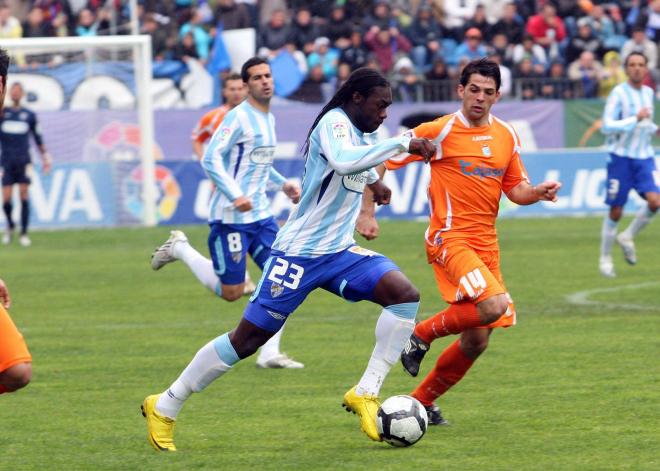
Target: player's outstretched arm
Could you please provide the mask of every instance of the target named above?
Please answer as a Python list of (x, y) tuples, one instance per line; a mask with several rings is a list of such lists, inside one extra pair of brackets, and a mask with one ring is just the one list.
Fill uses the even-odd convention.
[(527, 205), (535, 203), (539, 201), (546, 201), (557, 202), (557, 193), (562, 186), (560, 182), (552, 181), (546, 181), (544, 182), (533, 186), (526, 182), (522, 182), (509, 191), (507, 197), (513, 202), (520, 205)]

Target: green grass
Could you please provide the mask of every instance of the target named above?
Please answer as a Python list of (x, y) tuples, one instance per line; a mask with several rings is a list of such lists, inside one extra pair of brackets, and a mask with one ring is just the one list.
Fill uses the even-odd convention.
[[(148, 264), (150, 251), (167, 236), (167, 229), (123, 229), (34, 233), (32, 248), (0, 247), (0, 276), (9, 284), (15, 301), (11, 313), (25, 335), (34, 358), (34, 380), (25, 390), (0, 396), (0, 469), (252, 469), (353, 469), (357, 470), (442, 469), (478, 470), (559, 469), (660, 469), (660, 428), (660, 295), (660, 222), (650, 226), (638, 239), (639, 265), (628, 268), (616, 252), (618, 279), (601, 279), (597, 271), (600, 218), (573, 219), (503, 220), (499, 226), (504, 277), (518, 307), (518, 326), (494, 333), (489, 349), (462, 382), (439, 403), (452, 426), (431, 429), (423, 440), (408, 450), (371, 442), (360, 432), (357, 419), (340, 408), (343, 393), (359, 379), (374, 343), (373, 330), (380, 309), (368, 303), (348, 304), (324, 292), (314, 292), (287, 324), (282, 348), (307, 365), (302, 371), (256, 370), (253, 358), (245, 361), (202, 393), (191, 398), (179, 417), (176, 433), (177, 454), (155, 453), (147, 443), (139, 405), (146, 395), (165, 389), (203, 344), (236, 325), (246, 300), (229, 304), (208, 294), (180, 263), (152, 273)], [(444, 307), (422, 249), (423, 222), (382, 223), (382, 237), (375, 242), (362, 244), (391, 256), (422, 291), (421, 319)], [(396, 366), (386, 382), (382, 397), (409, 392), (417, 383)], [(206, 226), (185, 228), (193, 244), (205, 250)], [(438, 340), (429, 355), (434, 358), (450, 340)], [(567, 296), (583, 291), (581, 304), (570, 303)], [(430, 358), (423, 366), (427, 372), (434, 362)]]

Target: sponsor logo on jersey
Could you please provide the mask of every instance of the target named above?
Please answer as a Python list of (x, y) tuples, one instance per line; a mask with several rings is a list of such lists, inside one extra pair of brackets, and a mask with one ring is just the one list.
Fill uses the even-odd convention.
[(483, 141), (492, 140), (493, 138), (493, 137), (489, 135), (484, 135), (486, 136), (474, 136), (472, 137), (472, 141), (479, 142), (479, 141)]
[(271, 297), (276, 298), (280, 296), (283, 292), (284, 290), (283, 286), (272, 282), (270, 291), (271, 293)]
[(253, 149), (250, 155), (250, 160), (254, 163), (260, 165), (268, 165), (272, 163), (274, 158), (275, 150), (275, 146), (270, 146), (266, 147), (260, 147)]
[(10, 134), (21, 135), (27, 134), (29, 131), (29, 124), (24, 121), (20, 121), (4, 120), (2, 123), (2, 132), (6, 134)]
[(348, 138), (349, 132), (347, 123), (343, 122), (332, 123), (332, 134), (334, 139), (341, 140)]
[(349, 191), (358, 193), (362, 193), (368, 177), (368, 171), (363, 172), (349, 175), (343, 176), (342, 181), (344, 187)]
[(475, 176), (481, 179), (489, 177), (500, 177), (504, 175), (505, 169), (503, 168), (494, 168), (476, 165), (468, 161), (459, 160), (461, 171), (464, 175), (471, 176)]

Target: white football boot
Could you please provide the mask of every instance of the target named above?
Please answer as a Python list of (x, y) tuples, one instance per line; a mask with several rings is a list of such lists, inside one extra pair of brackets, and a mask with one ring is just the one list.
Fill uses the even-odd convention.
[(276, 368), (299, 369), (304, 368), (304, 364), (300, 362), (294, 360), (289, 357), (284, 353), (280, 353), (280, 354), (273, 357), (267, 358), (263, 358), (259, 357), (257, 360), (256, 365), (259, 368)]
[(32, 244), (31, 240), (26, 233), (19, 236), (19, 244), (23, 247), (28, 247)]
[(616, 236), (616, 240), (622, 249), (626, 262), (631, 265), (636, 265), (637, 261), (635, 246), (633, 239), (629, 237), (623, 232)]
[(609, 278), (615, 278), (616, 274), (614, 270), (614, 266), (611, 255), (601, 256), (599, 262), (599, 269), (602, 276)]
[(177, 260), (173, 253), (174, 245), (179, 242), (187, 242), (187, 237), (181, 230), (175, 230), (170, 232), (170, 237), (159, 247), (153, 252), (151, 259), (151, 266), (153, 270), (158, 270), (167, 264)]

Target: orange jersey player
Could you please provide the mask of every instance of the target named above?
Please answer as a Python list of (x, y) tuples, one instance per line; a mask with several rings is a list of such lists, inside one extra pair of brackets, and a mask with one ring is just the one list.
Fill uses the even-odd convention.
[(223, 96), (225, 100), (225, 104), (206, 113), (200, 120), (192, 132), (191, 138), (194, 152), (199, 160), (203, 157), (204, 149), (204, 145), (209, 141), (213, 134), (225, 117), (226, 113), (242, 102), (247, 97), (247, 90), (240, 75), (235, 72), (226, 78), (223, 83)]
[[(9, 309), (11, 302), (9, 291), (4, 282), (0, 278), (0, 393), (11, 392), (26, 386), (31, 378), (31, 365), (32, 359), (22, 336), (15, 326), (6, 309)], [(9, 57), (4, 49), (0, 49), (0, 114), (3, 106), (6, 88), (6, 82), (9, 63)]]
[[(461, 336), (441, 354), (434, 368), (412, 393), (428, 410), (430, 423), (438, 425), (446, 423), (434, 401), (462, 378), (479, 355), (486, 349), (492, 328), (515, 325), (515, 310), (500, 273), (499, 254), (495, 224), (502, 192), (514, 203), (525, 205), (541, 201), (555, 201), (560, 184), (551, 180), (535, 186), (530, 184), (520, 157), (520, 140), (510, 125), (490, 114), (490, 108), (499, 98), (500, 76), (498, 64), (486, 59), (479, 59), (468, 64), (462, 73), (458, 90), (463, 105), (459, 111), (419, 126), (410, 131), (416, 137), (432, 139), (438, 148), (431, 162), (431, 179), (429, 190), (430, 224), (425, 235), (428, 260), (433, 267), (438, 287), (449, 307), (417, 325), (401, 356), (404, 367), (412, 376), (417, 376), (420, 364), (432, 341), (440, 337), (456, 334)], [(410, 155), (388, 161), (385, 166), (393, 170), (421, 157)]]

